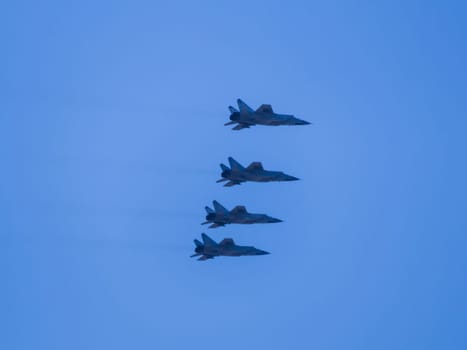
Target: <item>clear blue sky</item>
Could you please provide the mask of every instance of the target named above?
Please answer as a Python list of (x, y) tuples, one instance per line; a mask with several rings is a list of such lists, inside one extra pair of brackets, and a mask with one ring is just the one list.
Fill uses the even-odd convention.
[[(242, 349), (399, 350), (467, 350), (467, 218), (467, 138), (466, 5), (461, 1), (17, 1), (0, 4), (0, 102), (0, 348), (5, 350), (162, 349)], [(253, 107), (270, 102), (277, 112), (292, 113), (315, 124), (306, 127), (256, 128), (234, 132), (223, 126), (229, 115), (227, 108), (240, 96)], [(285, 171), (304, 180), (292, 183), (249, 184), (226, 189), (215, 182), (228, 155), (244, 163), (261, 160), (266, 168)], [(281, 224), (228, 227), (205, 231), (203, 207), (215, 199), (230, 208), (241, 203), (253, 212), (264, 212), (284, 220)], [(201, 231), (217, 239), (232, 237), (240, 244), (254, 245), (273, 254), (261, 257), (221, 258), (202, 263), (188, 258)]]

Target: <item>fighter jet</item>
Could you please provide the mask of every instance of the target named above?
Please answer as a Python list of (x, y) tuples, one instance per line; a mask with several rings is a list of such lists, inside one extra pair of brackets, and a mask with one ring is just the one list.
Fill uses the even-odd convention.
[(218, 256), (241, 256), (262, 255), (271, 254), (267, 252), (256, 248), (251, 246), (239, 246), (234, 243), (233, 239), (229, 238), (225, 238), (219, 243), (217, 243), (203, 232), (202, 237), (203, 243), (196, 239), (195, 238), (194, 242), (196, 246), (195, 253), (189, 257), (195, 257), (200, 256), (199, 260), (203, 261), (208, 259), (212, 259)]
[(218, 180), (217, 183), (228, 181), (224, 186), (229, 187), (240, 184), (247, 181), (260, 182), (285, 181), (291, 181), (300, 180), (297, 178), (278, 171), (270, 171), (264, 170), (262, 164), (259, 162), (253, 162), (246, 168), (229, 156), (228, 160), (231, 168), (223, 164), (219, 164), (222, 170), (222, 179)]
[(213, 201), (214, 210), (206, 206), (205, 209), (207, 213), (206, 217), (206, 221), (201, 224), (211, 224), (208, 228), (215, 228), (229, 224), (235, 223), (238, 224), (270, 223), (277, 223), (283, 221), (264, 214), (258, 214), (248, 213), (244, 206), (237, 206), (230, 211), (229, 211), (217, 202), (217, 201)]
[(256, 111), (251, 108), (244, 102), (238, 98), (237, 102), (239, 110), (229, 105), (230, 117), (230, 122), (225, 123), (224, 125), (230, 125), (237, 124), (232, 130), (239, 130), (256, 125), (276, 126), (281, 125), (307, 125), (311, 123), (297, 118), (292, 115), (280, 114), (274, 113), (271, 105), (267, 104), (262, 104)]

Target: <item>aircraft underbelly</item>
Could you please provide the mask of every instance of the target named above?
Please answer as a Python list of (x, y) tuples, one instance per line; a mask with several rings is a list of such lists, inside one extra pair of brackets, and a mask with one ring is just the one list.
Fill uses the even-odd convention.
[(273, 181), (273, 178), (272, 178), (268, 176), (253, 176), (250, 181), (261, 182), (268, 182)]
[(234, 257), (237, 256), (241, 256), (241, 253), (236, 251), (228, 251), (223, 253), (225, 254), (223, 255), (228, 256)]

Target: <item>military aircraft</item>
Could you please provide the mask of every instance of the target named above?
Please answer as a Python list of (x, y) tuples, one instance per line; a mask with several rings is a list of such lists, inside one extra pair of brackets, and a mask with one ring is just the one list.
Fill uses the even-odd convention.
[(244, 206), (237, 206), (230, 211), (229, 211), (224, 207), (216, 201), (213, 201), (214, 210), (206, 206), (205, 209), (207, 213), (206, 217), (206, 221), (201, 224), (211, 224), (208, 228), (215, 228), (229, 224), (235, 223), (238, 224), (271, 223), (277, 223), (283, 221), (264, 214), (258, 214), (248, 213)]
[(240, 99), (237, 99), (239, 110), (229, 105), (230, 117), (230, 122), (225, 123), (224, 126), (237, 124), (232, 130), (239, 130), (256, 125), (276, 126), (281, 125), (307, 125), (311, 123), (297, 118), (292, 115), (280, 114), (274, 113), (271, 105), (267, 104), (263, 104), (255, 111)]
[(222, 170), (222, 179), (218, 180), (217, 183), (228, 181), (224, 186), (229, 187), (240, 184), (247, 181), (260, 182), (285, 181), (291, 181), (300, 180), (297, 178), (278, 171), (270, 171), (264, 170), (262, 164), (259, 162), (253, 162), (246, 168), (230, 156), (228, 159), (231, 168), (223, 164), (219, 164)]
[(212, 259), (218, 256), (241, 256), (262, 255), (271, 254), (267, 252), (256, 248), (251, 246), (239, 246), (234, 243), (233, 239), (229, 238), (225, 238), (219, 243), (217, 243), (206, 234), (202, 233), (202, 237), (203, 243), (196, 239), (195, 238), (194, 242), (196, 246), (195, 253), (189, 257), (195, 257), (200, 256), (199, 260), (203, 261), (208, 259)]

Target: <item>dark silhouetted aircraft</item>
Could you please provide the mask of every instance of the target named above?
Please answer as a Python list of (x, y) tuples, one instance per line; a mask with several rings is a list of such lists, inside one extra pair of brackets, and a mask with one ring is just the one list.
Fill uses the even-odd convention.
[(264, 170), (262, 164), (259, 162), (253, 162), (246, 168), (229, 156), (228, 160), (231, 168), (223, 164), (220, 165), (222, 169), (222, 179), (218, 180), (217, 183), (228, 181), (224, 186), (228, 187), (241, 184), (243, 182), (249, 181), (256, 182), (290, 181), (300, 180), (298, 178), (285, 174), (279, 171), (272, 171)]
[(256, 125), (276, 126), (283, 125), (307, 125), (311, 123), (297, 118), (292, 115), (274, 113), (271, 105), (267, 104), (263, 104), (255, 111), (239, 98), (237, 102), (239, 110), (229, 105), (230, 117), (230, 122), (228, 122), (224, 125), (230, 125), (237, 124), (232, 130), (239, 130)]
[(213, 201), (214, 210), (206, 206), (205, 209), (207, 213), (206, 220), (202, 225), (207, 224), (211, 224), (208, 228), (214, 228), (228, 224), (236, 223), (237, 224), (271, 223), (276, 223), (283, 221), (269, 216), (265, 214), (258, 214), (248, 213), (244, 206), (236, 206), (233, 210), (229, 211), (224, 207), (217, 202), (218, 201)]
[(234, 256), (232, 257), (241, 256), (264, 255), (269, 254), (269, 253), (251, 246), (239, 246), (234, 243), (233, 239), (229, 238), (225, 238), (219, 243), (217, 243), (203, 232), (202, 237), (203, 243), (196, 239), (195, 238), (194, 242), (196, 246), (195, 250), (195, 254), (191, 255), (191, 257), (201, 256), (197, 259), (203, 261), (212, 258), (219, 256)]

